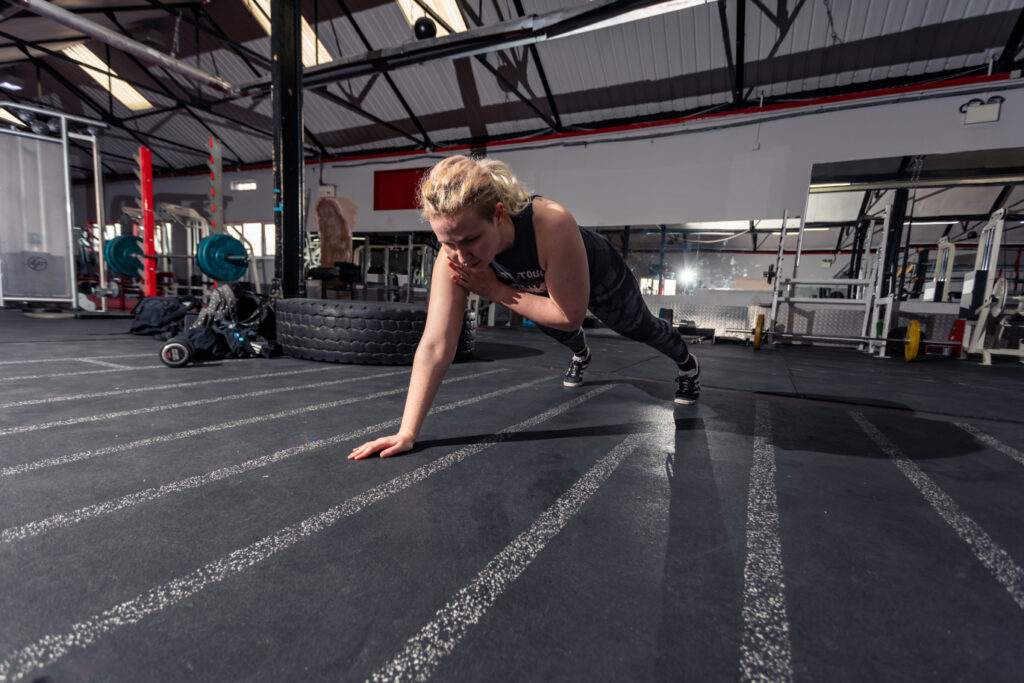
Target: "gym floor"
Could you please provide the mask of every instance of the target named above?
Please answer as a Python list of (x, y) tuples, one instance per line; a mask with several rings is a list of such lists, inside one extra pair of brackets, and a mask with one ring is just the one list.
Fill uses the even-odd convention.
[(671, 363), (645, 346), (603, 333), (590, 334), (595, 359), (581, 389), (560, 386), (568, 353), (533, 329), (480, 330), (475, 360), (453, 366), (414, 452), (390, 459), (346, 460), (350, 447), (396, 428), (409, 368), (320, 364), (288, 358), (227, 361), (173, 370), (159, 364), (159, 341), (128, 335), (126, 319), (36, 320), (3, 309), (0, 320), (0, 681), (65, 681), (518, 680), (1018, 680), (1024, 657), (1024, 364), (870, 358), (851, 350), (786, 347), (760, 351), (738, 344), (697, 345), (705, 391), (696, 407), (674, 406)]

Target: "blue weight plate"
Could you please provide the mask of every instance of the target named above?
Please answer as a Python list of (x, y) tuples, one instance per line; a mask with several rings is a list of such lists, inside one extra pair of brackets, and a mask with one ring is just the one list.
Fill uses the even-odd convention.
[[(196, 254), (196, 261), (201, 271), (209, 277), (217, 281), (233, 281), (242, 277), (248, 269), (247, 254), (244, 245), (238, 240), (228, 235), (218, 234), (203, 239), (199, 244)], [(235, 261), (240, 258), (245, 260), (240, 263)]]
[(144, 268), (142, 261), (143, 252), (141, 246), (143, 241), (141, 237), (130, 235), (120, 235), (105, 243), (104, 250), (104, 257), (109, 268), (116, 273), (124, 276), (139, 277)]

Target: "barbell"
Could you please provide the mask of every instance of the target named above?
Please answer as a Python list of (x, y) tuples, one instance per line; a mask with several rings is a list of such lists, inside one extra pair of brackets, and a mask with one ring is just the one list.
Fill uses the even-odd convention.
[[(904, 338), (887, 339), (851, 336), (846, 337), (777, 333), (772, 333), (773, 337), (801, 340), (840, 341), (880, 343), (884, 342), (902, 345), (905, 361), (910, 362), (916, 359), (923, 343), (930, 346), (961, 346), (961, 342), (954, 342), (922, 341), (920, 322), (912, 319), (907, 328)], [(753, 334), (753, 345), (755, 349), (760, 349), (765, 335), (764, 326), (765, 321), (764, 314), (758, 314)]]
[[(217, 281), (233, 281), (242, 277), (248, 269), (249, 259), (244, 245), (238, 239), (226, 234), (209, 235), (198, 243), (195, 256), (198, 267), (207, 276)], [(104, 256), (110, 269), (121, 276), (139, 277), (143, 269), (142, 258), (155, 258), (159, 255), (143, 253), (141, 237), (130, 235), (121, 235), (105, 243)]]

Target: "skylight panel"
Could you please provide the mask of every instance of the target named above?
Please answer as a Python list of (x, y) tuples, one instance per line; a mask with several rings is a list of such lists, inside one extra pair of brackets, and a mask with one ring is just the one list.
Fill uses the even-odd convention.
[(116, 73), (93, 52), (82, 44), (78, 44), (62, 49), (65, 55), (79, 62), (79, 66), (88, 74), (102, 87), (107, 90), (120, 102), (132, 111), (139, 111), (149, 109), (154, 106), (138, 91), (132, 86), (118, 77)]
[[(302, 62), (306, 68), (333, 61), (325, 46), (318, 39), (310, 24), (302, 16), (301, 21), (301, 32)], [(244, 0), (244, 4), (268, 35), (272, 33), (270, 17), (270, 0)]]
[[(453, 28), (456, 33), (466, 31), (467, 27), (463, 18), (454, 0), (424, 0), (426, 4), (446, 23)], [(416, 20), (427, 15), (423, 8), (413, 0), (395, 0), (405, 16), (410, 27), (414, 26)], [(436, 37), (450, 35), (439, 23), (436, 28)]]
[(4, 108), (0, 108), (0, 120), (1, 120), (7, 123), (15, 124), (21, 127), (25, 127), (25, 124), (19, 119)]

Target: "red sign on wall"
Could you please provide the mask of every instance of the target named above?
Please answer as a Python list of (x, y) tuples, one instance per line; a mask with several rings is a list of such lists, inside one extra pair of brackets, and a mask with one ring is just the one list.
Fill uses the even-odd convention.
[(429, 171), (429, 167), (424, 168), (400, 169), (374, 172), (374, 211), (393, 210), (413, 210), (418, 209), (417, 191), (422, 178)]

